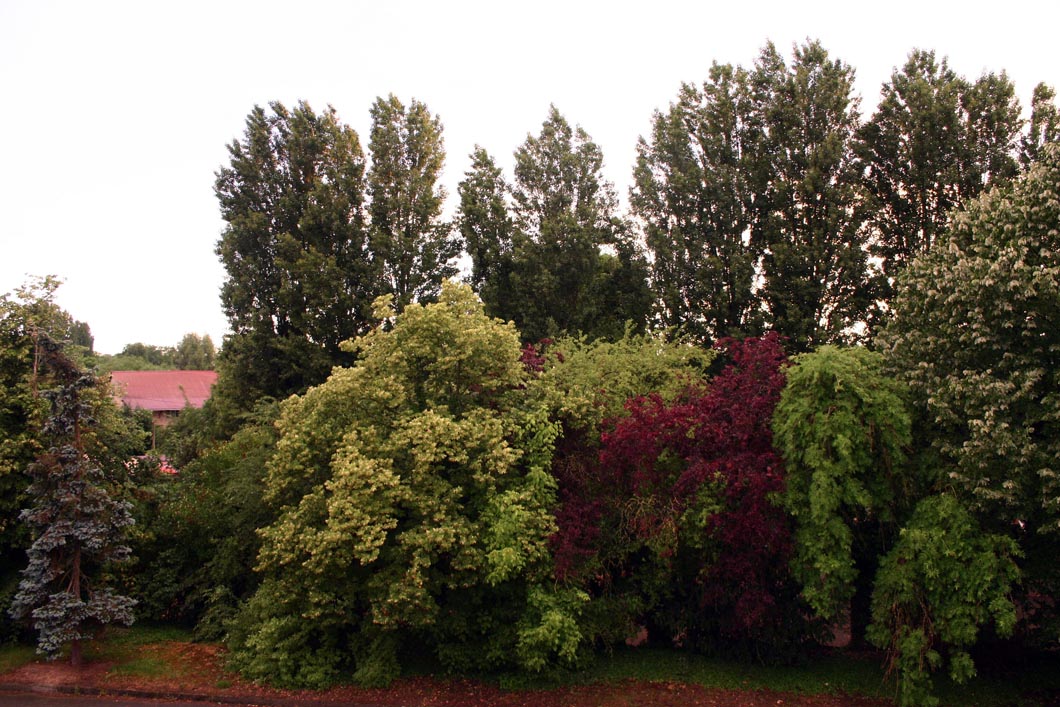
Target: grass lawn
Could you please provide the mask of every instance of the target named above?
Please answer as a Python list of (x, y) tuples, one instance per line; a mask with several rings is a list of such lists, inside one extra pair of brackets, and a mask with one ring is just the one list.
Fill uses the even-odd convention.
[(159, 645), (174, 642), (188, 642), (192, 640), (190, 631), (174, 627), (135, 625), (131, 628), (109, 627), (101, 640), (90, 641), (85, 644), (85, 659), (115, 663), (110, 673), (117, 675), (165, 679), (190, 677), (187, 666), (171, 660), (162, 652), (156, 649)]
[[(623, 648), (599, 656), (586, 670), (553, 674), (549, 680), (487, 677), (483, 681), (504, 684), (519, 691), (594, 684), (611, 684), (628, 680), (693, 684), (727, 690), (764, 690), (800, 694), (856, 695), (875, 698), (894, 699), (894, 684), (884, 673), (876, 654), (827, 650), (800, 665), (769, 667), (657, 648)], [(220, 687), (218, 673), (208, 676), (186, 661), (174, 659), (174, 649), (191, 641), (190, 632), (169, 627), (137, 626), (129, 629), (109, 628), (102, 640), (85, 642), (85, 660), (112, 663), (110, 674), (119, 677), (180, 681), (185, 684)], [(1032, 660), (1010, 660), (1000, 665), (984, 665), (980, 676), (967, 685), (957, 687), (941, 676), (936, 683), (943, 705), (991, 707), (1044, 704), (1040, 697), (1051, 695), (1054, 701), (1060, 694), (1060, 654), (1041, 655)], [(31, 646), (4, 646), (0, 648), (0, 673), (39, 659)], [(417, 673), (429, 671), (425, 665)]]
[[(800, 665), (784, 666), (757, 665), (659, 648), (621, 648), (608, 655), (600, 655), (593, 665), (580, 672), (556, 675), (551, 682), (502, 679), (505, 684), (531, 689), (553, 686), (618, 682), (629, 679), (657, 682), (678, 682), (732, 690), (766, 690), (807, 695), (817, 694), (852, 695), (894, 700), (897, 694), (894, 679), (887, 676), (879, 654), (838, 651), (824, 651)], [(1041, 705), (1046, 696), (1052, 706), (1060, 695), (1060, 653), (991, 669), (984, 667), (978, 677), (964, 685), (956, 685), (943, 675), (936, 676), (936, 688), (942, 704), (952, 707), (1004, 707)]]
[(764, 666), (699, 655), (681, 651), (654, 648), (622, 649), (600, 657), (595, 664), (582, 673), (575, 675), (574, 680), (612, 682), (633, 678), (649, 681), (678, 681), (726, 689), (763, 689), (804, 694), (855, 694), (873, 697), (890, 697), (893, 687), (886, 682), (878, 661), (873, 658), (840, 653), (825, 653), (802, 665), (788, 666)]
[(30, 646), (18, 645), (2, 645), (0, 648), (0, 673), (4, 673), (26, 664), (34, 660), (39, 657), (35, 652), (34, 648)]

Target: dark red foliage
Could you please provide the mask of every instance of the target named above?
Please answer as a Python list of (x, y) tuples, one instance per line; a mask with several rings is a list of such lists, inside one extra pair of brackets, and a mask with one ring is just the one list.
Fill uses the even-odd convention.
[[(537, 344), (527, 343), (523, 346), (520, 359), (523, 364), (529, 372), (536, 374), (543, 372), (547, 359), (547, 350), (554, 343), (552, 339), (548, 338), (543, 338)], [(561, 353), (557, 353), (556, 356), (560, 362), (564, 361)]]
[[(560, 529), (553, 541), (558, 576), (605, 592), (624, 577), (635, 576), (648, 548), (668, 565), (670, 576), (661, 578), (670, 605), (655, 607), (671, 630), (687, 634), (690, 640), (708, 640), (707, 633), (737, 640), (772, 641), (793, 608), (794, 587), (786, 571), (792, 546), (786, 514), (770, 499), (784, 489), (783, 464), (772, 445), (771, 418), (785, 381), (783, 371), (786, 359), (778, 335), (757, 339), (722, 341), (716, 346), (727, 364), (707, 387), (690, 389), (671, 405), (654, 396), (627, 401), (628, 414), (603, 435), (597, 465), (582, 464), (559, 474), (561, 506), (557, 514)], [(714, 503), (695, 525), (687, 517), (706, 501)], [(656, 561), (650, 571), (660, 572)]]

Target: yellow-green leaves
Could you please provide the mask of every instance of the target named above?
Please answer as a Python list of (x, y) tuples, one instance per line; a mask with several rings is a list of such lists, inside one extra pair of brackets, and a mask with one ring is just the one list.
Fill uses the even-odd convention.
[(691, 385), (702, 381), (704, 371), (714, 357), (714, 352), (681, 341), (671, 342), (655, 336), (628, 334), (613, 342), (566, 338), (558, 341), (545, 352), (549, 357), (545, 370), (535, 384), (537, 392), (551, 411), (570, 427), (597, 434), (600, 423), (623, 415), (626, 400), (658, 392), (665, 399), (671, 399)]
[[(512, 626), (520, 619), (533, 647), (523, 665), (537, 669), (551, 660), (572, 656), (581, 639), (566, 602), (545, 611), (526, 602), (549, 581), (551, 562), (547, 542), (554, 529), (555, 482), (548, 473), (557, 428), (540, 403), (530, 402), (518, 338), (512, 326), (486, 317), (481, 304), (468, 287), (448, 283), (437, 303), (409, 305), (398, 315), (380, 300), (377, 312), (386, 322), (348, 347), (361, 355), (354, 367), (335, 370), (327, 382), (284, 404), (276, 453), (268, 467), (267, 497), (280, 511), (277, 522), (264, 530), (260, 566), (267, 576), (263, 592), (282, 585), (302, 587), (300, 599), (281, 602), (252, 601), (261, 630), (252, 629), (235, 649), (237, 663), (266, 673), (272, 658), (295, 663), (323, 658), (312, 646), (346, 635), (363, 650), (334, 647), (333, 665), (353, 663), (360, 678), (376, 682), (394, 674), (396, 640), (409, 633), (432, 635), (439, 652), (446, 643), (490, 645), (489, 653), (510, 662), (517, 654)], [(309, 623), (305, 630), (281, 635), (274, 631), (293, 615)]]

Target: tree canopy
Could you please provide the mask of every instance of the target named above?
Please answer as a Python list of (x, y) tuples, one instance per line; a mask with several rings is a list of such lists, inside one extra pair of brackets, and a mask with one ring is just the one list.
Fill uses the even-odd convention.
[(399, 646), (421, 640), (444, 662), (453, 666), (516, 665), (535, 671), (556, 659), (572, 663), (582, 642), (576, 619), (581, 597), (549, 582), (548, 536), (552, 533), (555, 483), (548, 472), (556, 430), (540, 410), (522, 404), (519, 392), (528, 379), (514, 327), (488, 318), (470, 288), (446, 284), (436, 304), (408, 304), (399, 315), (384, 298), (378, 311), (392, 325), (375, 329), (352, 344), (361, 354), (354, 367), (337, 369), (327, 382), (284, 404), (277, 450), (268, 467), (265, 500), (279, 510), (278, 520), (263, 531), (264, 544), (258, 561), (264, 582), (244, 612), (244, 631), (236, 641), (234, 659), (248, 674), (289, 683), (320, 684), (333, 680), (339, 667), (351, 667), (361, 683), (387, 682), (397, 675)]
[(861, 128), (858, 148), (867, 170), (866, 185), (874, 207), (869, 212), (869, 224), (875, 231), (872, 251), (882, 259), (884, 272), (892, 278), (916, 256), (925, 253), (950, 224), (951, 213), (963, 202), (980, 194), (983, 190), (1011, 178), (1016, 172), (1015, 147), (1021, 125), (1020, 112), (1012, 84), (1005, 75), (986, 74), (973, 83), (955, 73), (944, 58), (939, 61), (933, 51), (913, 50), (902, 69), (894, 71), (889, 82), (883, 86), (880, 102), (873, 116)]
[(371, 226), (369, 241), (372, 261), (381, 269), (379, 294), (391, 293), (399, 311), (412, 301), (426, 301), (437, 296), (442, 282), (458, 271), (451, 261), (460, 253), (459, 241), (450, 232), (450, 226), (440, 220), (445, 192), (438, 183), (445, 157), (441, 123), (437, 116), (432, 116), (424, 103), (414, 100), (407, 108), (392, 94), (385, 99), (379, 97), (371, 109), (372, 125), (369, 146), (371, 162), (367, 180)]
[(55, 385), (39, 393), (50, 404), (50, 412), (40, 427), (43, 449), (27, 469), (32, 480), (27, 492), (30, 504), (18, 517), (32, 528), (34, 538), (28, 549), (28, 561), (10, 609), (12, 617), (29, 620), (38, 635), (38, 651), (53, 657), (69, 645), (71, 664), (80, 667), (82, 640), (93, 638), (97, 629), (110, 623), (132, 624), (134, 601), (114, 591), (106, 574), (112, 565), (130, 557), (122, 532), (133, 523), (128, 502), (112, 496), (108, 489), (129, 450), (110, 443), (102, 419), (114, 416), (114, 407), (101, 379), (82, 370), (46, 332), (37, 332), (38, 363)]
[(633, 211), (643, 223), (646, 245), (652, 254), (651, 277), (660, 324), (679, 329), (707, 344), (723, 337), (757, 334), (763, 323), (760, 302), (754, 290), (763, 250), (755, 198), (763, 188), (759, 146), (763, 137), (761, 117), (752, 109), (750, 75), (744, 68), (714, 64), (701, 88), (685, 84), (667, 112), (654, 114), (650, 141), (640, 139), (631, 198)]
[(1060, 437), (1055, 427), (1058, 410), (1056, 359), (1060, 346), (1055, 325), (1060, 319), (1060, 245), (1056, 226), (1060, 216), (1060, 150), (1049, 145), (1037, 163), (1009, 189), (994, 189), (968, 204), (957, 216), (948, 236), (910, 266), (899, 282), (899, 293), (894, 304), (894, 319), (878, 340), (922, 407), (931, 426), (933, 443), (950, 469), (950, 481), (1000, 529), (1021, 525), (1031, 534), (1060, 532)]
[(292, 110), (275, 101), (267, 110), (257, 106), (247, 118), (244, 137), (229, 145), (230, 164), (218, 170), (215, 188), (226, 227), (216, 249), (227, 272), (220, 298), (233, 331), (222, 351), (220, 391), (245, 410), (258, 398), (266, 396), (281, 398), (323, 380), (333, 364), (343, 360), (338, 344), (367, 330), (371, 301), (380, 293), (374, 265), (369, 256), (365, 209), (365, 158), (356, 132), (341, 123), (333, 108), (319, 114), (303, 101)]
[[(200, 637), (227, 636), (233, 664), (251, 679), (317, 687), (345, 678), (381, 685), (424, 658), (451, 670), (535, 674), (580, 665), (591, 649), (637, 640), (771, 660), (792, 658), (849, 615), (853, 635), (886, 651), (904, 704), (931, 704), (931, 673), (945, 667), (956, 682), (973, 675), (975, 644), (1007, 638), (1056, 646), (1060, 523), (1057, 233), (1060, 174), (1055, 93), (1039, 85), (1025, 132), (1012, 84), (1003, 72), (967, 81), (931, 52), (915, 50), (884, 86), (876, 113), (862, 117), (852, 68), (809, 40), (786, 57), (768, 43), (750, 68), (715, 63), (702, 84), (685, 84), (637, 146), (629, 220), (623, 215), (599, 145), (555, 108), (515, 151), (510, 177), (484, 148), (475, 146), (451, 222), (445, 212), (443, 123), (423, 103), (382, 96), (371, 105), (367, 151), (334, 111), (274, 103), (253, 109), (214, 185), (226, 227), (215, 249), (227, 271), (221, 301), (232, 328), (217, 359), (220, 380), (206, 408), (182, 414), (162, 440), (179, 476), (141, 474), (135, 430), (77, 363), (208, 368), (215, 356), (210, 338), (190, 334), (173, 348), (132, 344), (116, 358), (93, 355), (91, 331), (54, 305), (50, 278), (0, 300), (0, 500), (11, 511), (24, 505), (28, 467), (38, 533), (15, 613), (36, 621), (48, 651), (86, 634), (76, 621), (127, 620), (131, 602), (115, 592), (88, 595), (78, 561), (96, 571), (129, 554), (117, 539), (130, 510), (112, 490), (134, 497), (136, 566), (123, 577), (146, 617), (195, 623)], [(0, 521), (4, 573), (30, 538), (10, 518)]]
[(514, 182), (508, 187), (486, 152), (476, 151), (472, 167), (461, 184), (460, 222), (472, 261), (472, 276), (491, 314), (511, 319), (526, 341), (536, 341), (566, 333), (615, 339), (623, 335), (628, 321), (636, 329), (644, 328), (650, 307), (646, 264), (626, 224), (618, 215), (614, 187), (602, 177), (603, 153), (582, 128), (573, 128), (553, 105), (537, 136), (531, 135), (515, 152)]

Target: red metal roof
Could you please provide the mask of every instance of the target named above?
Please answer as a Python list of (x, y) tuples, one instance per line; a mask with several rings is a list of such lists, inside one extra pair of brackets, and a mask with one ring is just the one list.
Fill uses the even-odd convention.
[(132, 408), (139, 408), (155, 411), (178, 411), (188, 406), (200, 408), (210, 395), (212, 385), (216, 382), (217, 375), (215, 371), (190, 370), (172, 370), (170, 371), (112, 371), (111, 378), (116, 394), (123, 403)]

